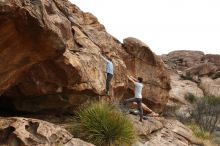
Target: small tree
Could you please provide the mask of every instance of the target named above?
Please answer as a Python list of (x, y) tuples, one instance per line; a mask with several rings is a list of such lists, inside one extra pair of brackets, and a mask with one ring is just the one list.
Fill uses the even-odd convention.
[(215, 130), (217, 123), (219, 119), (220, 113), (219, 115), (220, 109), (220, 97), (204, 97), (195, 104), (195, 107), (192, 113), (192, 117), (195, 121), (195, 122), (201, 129), (201, 130), (210, 132), (211, 133)]

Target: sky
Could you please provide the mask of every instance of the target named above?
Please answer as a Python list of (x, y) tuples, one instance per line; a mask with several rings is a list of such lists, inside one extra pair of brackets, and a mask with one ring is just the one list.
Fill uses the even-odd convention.
[(209, 53), (214, 54), (220, 54), (220, 0), (69, 0), (85, 12), (90, 12), (98, 18), (99, 22), (103, 24), (108, 32), (122, 42), (124, 38), (130, 37), (134, 37), (139, 39), (148, 45), (152, 51), (159, 55), (168, 53), (175, 50), (200, 50), (207, 54)]

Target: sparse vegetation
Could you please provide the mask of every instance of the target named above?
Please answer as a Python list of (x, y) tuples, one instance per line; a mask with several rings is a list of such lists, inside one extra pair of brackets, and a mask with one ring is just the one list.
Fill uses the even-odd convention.
[(206, 146), (219, 146), (212, 141), (214, 141), (214, 137), (208, 132), (207, 131), (203, 131), (195, 124), (191, 124), (187, 126), (192, 130), (194, 137), (192, 137), (193, 142), (197, 144), (197, 145)]
[(216, 129), (216, 126), (219, 119), (220, 105), (220, 98), (218, 97), (205, 97), (203, 98), (197, 102), (192, 113), (192, 117), (195, 122), (200, 128), (203, 131), (207, 131), (211, 133)]
[(185, 72), (187, 73), (185, 75), (181, 75), (181, 77), (183, 80), (187, 80), (194, 81), (193, 78), (189, 72)]
[(201, 98), (198, 98), (191, 94), (189, 94), (185, 96), (186, 97), (184, 98), (192, 104), (193, 104), (192, 108), (189, 108), (188, 111), (184, 111), (179, 112), (179, 110), (175, 108), (175, 111), (172, 111), (173, 115), (180, 121), (185, 124), (188, 125), (193, 132), (197, 142), (204, 146), (216, 146), (218, 145), (213, 143), (216, 142), (216, 135), (212, 133), (218, 129), (217, 124), (219, 122), (220, 118), (220, 97), (210, 97), (206, 96)]
[(185, 97), (184, 97), (188, 102), (192, 104), (196, 102), (196, 98), (192, 93), (188, 93), (188, 95), (187, 93)]
[(211, 140), (212, 138), (211, 134), (209, 132), (201, 130), (200, 127), (195, 124), (191, 124), (190, 126), (189, 124), (189, 127), (193, 132), (195, 136), (202, 139)]
[(220, 72), (218, 72), (211, 78), (214, 79), (220, 78)]
[(71, 133), (75, 136), (92, 143), (98, 146), (126, 146), (130, 145), (134, 142), (136, 138), (132, 123), (120, 112), (113, 106), (108, 103), (102, 102), (94, 102), (96, 103), (92, 103), (84, 105), (76, 115), (76, 116), (73, 121), (72, 126)]

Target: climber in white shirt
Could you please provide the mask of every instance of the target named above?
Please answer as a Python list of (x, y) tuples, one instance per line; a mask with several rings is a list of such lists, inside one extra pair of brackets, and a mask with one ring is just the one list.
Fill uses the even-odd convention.
[(142, 81), (143, 83), (143, 78), (139, 77), (138, 78), (138, 79), (133, 78), (132, 76), (128, 76), (128, 79), (134, 83), (135, 87), (135, 96), (134, 98), (130, 98), (125, 100), (124, 103), (126, 105), (131, 102), (136, 102), (138, 106), (138, 109), (140, 113), (140, 120), (142, 123), (143, 118), (143, 114), (142, 101), (142, 90), (143, 86)]
[(112, 60), (109, 56), (108, 59), (101, 55), (100, 55), (106, 62), (107, 63), (106, 66), (106, 71), (107, 75), (106, 82), (106, 90), (105, 91), (106, 95), (109, 95), (109, 90), (111, 81), (113, 77), (113, 65)]

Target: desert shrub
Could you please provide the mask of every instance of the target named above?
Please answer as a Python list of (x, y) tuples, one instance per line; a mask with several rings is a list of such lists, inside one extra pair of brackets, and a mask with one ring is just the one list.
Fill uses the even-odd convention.
[(220, 72), (218, 72), (211, 78), (215, 79), (220, 78)]
[(187, 109), (184, 111), (180, 112), (179, 110), (175, 111), (175, 115), (176, 119), (183, 123), (184, 124), (186, 124), (192, 122), (191, 115), (191, 109)]
[(190, 103), (192, 104), (196, 102), (196, 97), (191, 93), (187, 93), (189, 94), (186, 94), (184, 98)]
[(164, 108), (162, 113), (161, 114), (162, 116), (170, 118), (175, 117), (176, 117), (176, 112), (179, 108), (179, 105), (167, 104)]
[(72, 134), (84, 140), (92, 143), (98, 146), (125, 146), (130, 145), (134, 142), (136, 138), (133, 126), (129, 119), (126, 117), (113, 106), (107, 103), (103, 102), (94, 102), (96, 103), (91, 103), (83, 106), (74, 118), (71, 131)]
[(181, 75), (181, 77), (183, 80), (187, 80), (194, 81), (192, 75), (188, 72), (187, 71), (185, 75)]
[(195, 104), (194, 109), (192, 112), (192, 117), (197, 125), (199, 126), (202, 131), (207, 131), (211, 133), (216, 129), (216, 126), (219, 119), (220, 105), (220, 98), (218, 97), (204, 97)]
[(190, 128), (195, 136), (202, 139), (206, 139), (211, 140), (213, 138), (211, 134), (209, 132), (201, 130), (200, 127), (194, 124), (190, 124), (188, 127)]

